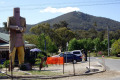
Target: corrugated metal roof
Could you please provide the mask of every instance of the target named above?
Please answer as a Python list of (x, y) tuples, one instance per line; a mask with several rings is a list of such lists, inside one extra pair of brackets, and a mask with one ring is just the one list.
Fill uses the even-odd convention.
[[(3, 33), (0, 32), (0, 40), (2, 40), (7, 43), (9, 43), (9, 34)], [(25, 44), (28, 44), (30, 42), (26, 41), (25, 40)], [(1, 42), (0, 44), (1, 46)]]
[[(9, 48), (9, 44), (2, 44), (1, 43), (0, 48)], [(25, 47), (35, 47), (37, 45), (31, 44), (25, 44)]]
[(9, 34), (1, 33), (0, 31), (0, 39), (6, 42), (7, 43), (9, 43)]
[[(1, 33), (0, 31), (0, 40), (3, 40), (5, 42), (7, 43), (0, 43), (0, 51), (9, 51), (9, 34)], [(37, 45), (31, 44), (29, 44), (26, 40), (25, 42), (25, 48), (32, 48), (36, 46)]]

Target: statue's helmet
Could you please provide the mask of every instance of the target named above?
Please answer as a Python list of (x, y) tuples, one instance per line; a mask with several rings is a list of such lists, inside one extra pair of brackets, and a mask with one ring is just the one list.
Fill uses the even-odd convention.
[(20, 8), (17, 7), (13, 9), (13, 16), (16, 17), (20, 17)]

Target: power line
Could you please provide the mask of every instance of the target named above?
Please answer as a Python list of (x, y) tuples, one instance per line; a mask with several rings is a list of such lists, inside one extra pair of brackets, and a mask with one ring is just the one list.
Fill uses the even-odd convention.
[[(104, 1), (93, 1), (87, 2), (89, 1), (84, 2), (78, 1), (74, 1), (76, 2), (72, 2), (68, 3), (70, 2), (65, 3), (67, 2), (63, 3), (64, 2), (60, 3), (52, 3), (54, 2), (50, 3), (44, 3), (40, 4), (42, 3), (38, 4), (33, 4), (21, 5), (18, 6), (36, 6), (40, 5), (38, 6), (49, 5), (58, 5), (65, 4), (63, 5), (68, 4), (74, 4), (79, 3), (79, 4), (83, 3), (81, 4), (85, 3), (83, 4), (90, 3), (88, 4), (93, 3), (99, 2), (106, 3), (110, 3), (107, 1), (108, 2)], [(15, 5), (10, 5), (12, 6), (1, 6), (1, 8), (7, 8), (5, 7), (9, 8), (7, 7), (13, 7)], [(115, 0), (114, 2), (120, 2), (120, 1), (116, 0), (118, 1)], [(113, 2), (113, 1), (112, 0), (112, 2)]]
[[(74, 7), (79, 6), (79, 7), (83, 6), (87, 6), (85, 7), (89, 6), (93, 6), (106, 5), (119, 4), (120, 4), (120, 2), (115, 2), (117, 3), (104, 3), (98, 4), (100, 3), (96, 4), (98, 3), (94, 4), (88, 4), (84, 5), (76, 4), (69, 5), (71, 4), (67, 5), (62, 6), (64, 5), (59, 5), (55, 6), (55, 5), (52, 7), (59, 8), (71, 6), (73, 7), (74, 5)], [(39, 6), (38, 7), (32, 8), (25, 8), (27, 9), (24, 8), (23, 10), (31, 10), (29, 9), (33, 10), (40, 9), (44, 9), (46, 7)]]
[[(120, 1), (114, 1), (114, 2), (97, 1), (97, 2), (102, 2), (102, 3), (97, 3), (96, 2), (91, 4), (91, 5), (90, 2), (57, 3), (56, 5), (55, 3), (47, 4), (47, 3), (44, 3), (44, 4), (18, 5), (21, 6), (21, 8), (24, 7), (22, 10), (36, 10), (36, 9), (44, 9), (45, 7), (52, 6), (52, 7), (56, 7), (57, 8), (67, 7), (67, 6), (79, 6), (80, 7), (80, 6), (98, 6), (98, 5), (111, 5), (111, 4), (120, 4)], [(13, 7), (13, 6), (6, 6), (6, 7), (1, 7), (2, 9), (0, 11), (8, 11), (11, 10), (10, 7)], [(64, 4), (63, 6), (62, 4)], [(30, 7), (32, 7), (30, 8)], [(82, 3), (82, 4), (81, 3)], [(83, 4), (84, 3), (84, 4)], [(87, 4), (86, 3), (87, 3)], [(89, 4), (88, 4), (89, 3)], [(54, 4), (54, 5), (53, 4)], [(9, 9), (8, 9), (9, 8)]]

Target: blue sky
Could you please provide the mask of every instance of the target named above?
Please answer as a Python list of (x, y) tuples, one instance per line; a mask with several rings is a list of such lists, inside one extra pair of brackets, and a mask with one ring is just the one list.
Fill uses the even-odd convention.
[(120, 0), (0, 0), (0, 26), (3, 26), (3, 22), (7, 22), (7, 18), (10, 16), (13, 16), (13, 8), (16, 7), (20, 7), (21, 15), (21, 16), (26, 18), (27, 25), (28, 24), (36, 24), (43, 21), (54, 18), (63, 14), (73, 11), (78, 11), (92, 15), (100, 17), (104, 17), (112, 19), (120, 22)]

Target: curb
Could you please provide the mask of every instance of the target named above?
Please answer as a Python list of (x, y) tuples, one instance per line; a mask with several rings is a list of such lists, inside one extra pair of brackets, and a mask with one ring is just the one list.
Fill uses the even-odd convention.
[(100, 71), (96, 72), (93, 72), (80, 74), (74, 74), (76, 75), (73, 74), (65, 75), (51, 76), (15, 76), (11, 77), (9, 74), (9, 77), (7, 76), (0, 77), (0, 79), (7, 79), (11, 78), (18, 79), (27, 78), (27, 79), (31, 78), (35, 79), (33, 78), (44, 79), (54, 79), (61, 78), (70, 77), (77, 76), (90, 75), (98, 73), (104, 72), (106, 71)]
[(15, 76), (11, 77), (11, 75), (4, 76), (0, 76), (0, 79), (8, 79), (12, 78), (17, 79), (28, 78), (26, 79), (32, 78), (32, 79), (36, 78), (41, 79), (54, 79), (61, 78), (70, 77), (77, 76), (90, 75), (98, 73), (101, 73), (106, 71), (106, 69), (104, 65), (100, 63), (102, 66), (103, 70), (102, 71), (98, 71), (94, 72), (91, 71), (87, 73), (79, 74), (71, 74), (65, 75), (51, 76), (37, 76), (39, 75), (35, 76)]

